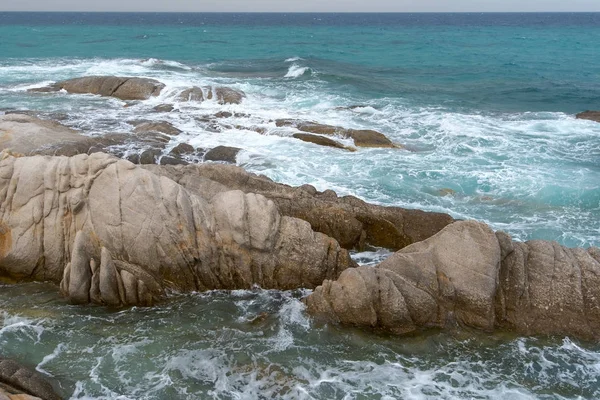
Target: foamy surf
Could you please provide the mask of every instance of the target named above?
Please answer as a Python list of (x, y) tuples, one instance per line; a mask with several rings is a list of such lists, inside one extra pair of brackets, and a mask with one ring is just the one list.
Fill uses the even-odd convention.
[(311, 71), (312, 70), (308, 67), (303, 67), (296, 64), (292, 64), (289, 68), (284, 78), (297, 78), (302, 76)]
[(301, 299), (310, 291), (237, 290), (233, 292), (215, 291), (196, 294), (173, 295), (165, 302), (149, 309), (136, 308), (114, 312), (100, 307), (74, 307), (64, 303), (53, 286), (26, 284), (17, 287), (5, 286), (0, 294), (0, 305), (4, 310), (5, 326), (22, 327), (41, 323), (38, 319), (17, 317), (16, 309), (26, 315), (44, 315), (47, 320), (40, 335), (23, 334), (13, 337), (5, 330), (0, 335), (4, 355), (29, 360), (52, 380), (59, 380), (66, 397), (91, 399), (204, 398), (236, 398), (327, 399), (354, 396), (395, 399), (468, 398), (494, 399), (502, 397), (522, 399), (554, 398), (559, 399), (596, 398), (600, 395), (596, 382), (600, 361), (600, 348), (595, 344), (583, 343), (567, 338), (517, 338), (510, 335), (427, 333), (417, 337), (400, 338), (383, 336), (323, 324), (306, 316)]

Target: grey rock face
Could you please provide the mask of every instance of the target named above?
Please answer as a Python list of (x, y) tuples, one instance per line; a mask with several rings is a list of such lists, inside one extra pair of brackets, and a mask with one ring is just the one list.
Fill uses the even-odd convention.
[(338, 280), (325, 282), (306, 299), (309, 312), (320, 318), (345, 324), (384, 330), (399, 334), (408, 333), (427, 328), (442, 328), (462, 326), (490, 331), (497, 329), (510, 330), (525, 334), (567, 334), (589, 339), (600, 339), (600, 249), (568, 249), (554, 242), (534, 241), (524, 243), (514, 242), (502, 231), (495, 234), (487, 225), (472, 221), (453, 223), (431, 238), (407, 247), (373, 268), (362, 267), (344, 271)]
[(315, 287), (327, 278), (334, 279), (346, 268), (355, 266), (346, 250), (341, 249), (336, 241), (322, 234), (313, 232), (307, 222), (282, 216), (273, 202), (260, 195), (231, 191), (220, 193), (212, 202), (194, 194), (173, 181), (104, 153), (71, 157), (6, 157), (0, 163), (0, 274), (18, 280), (59, 281), (62, 293), (76, 304), (94, 303), (110, 305), (151, 305), (168, 289), (183, 291), (196, 290), (251, 288), (255, 283), (265, 288), (291, 289), (301, 287)]

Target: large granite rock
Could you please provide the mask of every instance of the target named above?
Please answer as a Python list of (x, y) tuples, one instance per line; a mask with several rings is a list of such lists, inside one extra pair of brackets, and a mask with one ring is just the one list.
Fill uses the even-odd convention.
[(36, 154), (53, 155), (64, 155), (69, 156), (77, 154), (105, 150), (107, 147), (123, 143), (127, 140), (127, 135), (113, 134), (97, 137), (91, 137), (83, 136), (78, 132), (53, 121), (43, 120), (34, 116), (21, 114), (0, 115), (0, 150), (8, 150), (16, 154), (32, 155)]
[(31, 92), (51, 92), (63, 90), (75, 94), (94, 94), (104, 96), (116, 97), (122, 100), (145, 100), (158, 95), (165, 85), (156, 80), (148, 78), (105, 76), (87, 76), (60, 81), (48, 87), (40, 88), (30, 89)]
[(310, 313), (318, 317), (343, 324), (384, 330), (399, 334), (414, 332), (426, 328), (445, 328), (459, 326), (491, 331), (495, 329), (511, 330), (523, 334), (563, 334), (592, 339), (600, 339), (600, 249), (568, 249), (553, 242), (537, 241), (522, 243), (514, 242), (503, 232), (494, 233), (486, 224), (470, 221), (453, 223), (434, 236), (422, 242), (406, 247), (375, 267), (363, 267), (347, 270), (335, 281), (326, 281), (305, 299)]
[(261, 194), (275, 202), (281, 214), (308, 221), (313, 229), (334, 238), (346, 249), (361, 248), (366, 244), (397, 250), (419, 241), (429, 238), (454, 221), (452, 217), (446, 214), (372, 205), (352, 196), (339, 197), (332, 191), (319, 192), (313, 187), (309, 185), (294, 187), (274, 182), (268, 178), (250, 173), (236, 166), (215, 164), (204, 164), (181, 167), (149, 167), (154, 173), (166, 176), (178, 182), (189, 190), (209, 199), (216, 193), (234, 189), (249, 193)]
[(588, 110), (581, 113), (576, 114), (576, 118), (578, 119), (582, 119), (591, 120), (596, 122), (600, 122), (600, 111), (592, 111)]
[(25, 367), (14, 361), (9, 359), (0, 358), (0, 399), (21, 400), (34, 400), (38, 399), (47, 400), (60, 400), (61, 397), (55, 392), (52, 386), (42, 375), (35, 371)]
[(59, 281), (62, 293), (76, 304), (94, 303), (114, 306), (129, 305), (151, 305), (168, 289), (177, 291), (250, 288), (254, 285), (275, 289), (314, 288), (325, 279), (334, 279), (346, 268), (355, 266), (348, 254), (334, 239), (313, 231), (307, 222), (281, 215), (274, 203), (262, 195), (233, 190), (216, 193), (209, 201), (169, 179), (103, 153), (70, 157), (5, 157), (0, 163), (0, 274), (15, 280)]
[(276, 126), (281, 127), (292, 127), (304, 132), (322, 135), (336, 135), (345, 138), (352, 138), (356, 146), (361, 147), (369, 147), (390, 148), (401, 147), (391, 142), (385, 135), (373, 130), (363, 130), (349, 129), (337, 126), (327, 125), (314, 122), (289, 119), (280, 119), (276, 121)]

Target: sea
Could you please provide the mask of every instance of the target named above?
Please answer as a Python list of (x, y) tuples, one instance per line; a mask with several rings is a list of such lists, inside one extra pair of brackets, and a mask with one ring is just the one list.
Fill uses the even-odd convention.
[[(289, 185), (311, 184), (320, 190), (333, 189), (340, 195), (354, 195), (371, 203), (449, 213), (456, 218), (481, 220), (519, 240), (551, 239), (567, 246), (600, 246), (600, 123), (574, 118), (577, 112), (600, 109), (600, 13), (400, 13), (396, 14), (162, 13), (0, 13), (0, 112), (32, 110), (90, 135), (132, 131), (130, 120), (142, 118), (167, 120), (185, 132), (171, 140), (166, 151), (183, 142), (206, 149), (221, 145), (241, 147), (237, 165)], [(409, 337), (396, 337), (320, 323), (307, 316), (301, 300), (310, 290), (284, 292), (255, 289), (246, 291), (173, 294), (157, 307), (119, 310), (68, 305), (50, 283), (0, 285), (0, 355), (14, 358), (46, 375), (66, 399), (600, 399), (600, 345), (567, 337), (520, 337), (509, 333), (445, 332), (432, 331)], [(90, 95), (40, 94), (26, 91), (61, 80), (86, 75), (140, 76), (158, 79), (167, 85), (158, 97), (126, 105), (121, 100)], [(294, 130), (274, 124), (281, 117), (382, 132), (404, 149), (361, 149), (354, 153), (293, 140)], [(240, 105), (221, 105), (213, 101), (179, 104), (176, 96), (187, 87), (225, 85), (247, 93)], [(390, 254), (389, 250), (374, 248), (352, 255), (360, 264), (373, 265)], [(221, 111), (235, 113), (216, 129), (199, 117)], [(177, 113), (151, 114), (153, 106), (174, 103)]]

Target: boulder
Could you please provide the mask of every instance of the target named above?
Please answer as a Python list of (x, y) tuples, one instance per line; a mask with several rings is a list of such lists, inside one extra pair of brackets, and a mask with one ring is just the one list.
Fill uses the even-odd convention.
[(34, 116), (23, 114), (8, 114), (0, 116), (0, 150), (9, 150), (16, 154), (30, 155), (34, 154), (55, 155), (72, 155), (105, 150), (107, 147), (124, 143), (127, 139), (127, 135), (113, 134), (97, 137), (83, 136), (78, 132), (53, 121), (43, 120)]
[[(261, 195), (234, 190), (216, 193), (209, 201), (169, 179), (103, 153), (70, 157), (5, 157), (0, 164), (0, 275), (18, 281), (52, 281), (60, 284), (62, 294), (75, 304), (95, 303), (116, 306), (154, 304), (167, 290), (196, 291), (219, 289), (249, 289), (256, 285), (269, 289), (314, 288), (325, 279), (335, 279), (345, 269), (356, 265), (334, 239), (313, 231), (307, 222), (281, 215), (274, 202)], [(159, 168), (176, 168), (182, 166), (162, 166)]]
[(577, 119), (582, 119), (591, 120), (596, 122), (600, 122), (600, 111), (592, 111), (588, 110), (578, 114), (576, 116)]
[(103, 96), (109, 96), (118, 98), (122, 100), (145, 100), (151, 97), (159, 95), (165, 84), (149, 78), (102, 76), (87, 76), (58, 82), (46, 88), (29, 89), (33, 92), (48, 92), (64, 90), (69, 93), (80, 94), (95, 94)]
[(461, 221), (450, 225), (429, 239), (404, 248), (375, 267), (361, 267), (344, 271), (336, 281), (326, 281), (305, 299), (309, 312), (318, 318), (343, 324), (387, 331), (397, 334), (405, 334), (429, 328), (443, 328), (466, 327), (489, 331), (496, 329), (512, 331), (528, 335), (572, 335), (586, 339), (600, 340), (600, 249), (570, 249), (548, 241), (515, 242), (504, 232), (494, 233), (487, 225), (473, 221)]
[(304, 220), (310, 223), (313, 230), (323, 233), (334, 238), (346, 249), (361, 249), (367, 244), (397, 250), (419, 241), (429, 238), (455, 220), (447, 214), (373, 205), (365, 202), (353, 196), (338, 197), (333, 191), (318, 192), (314, 187), (307, 185), (297, 188), (274, 182), (266, 177), (253, 174), (233, 165), (213, 164), (201, 164), (182, 167), (149, 167), (154, 173), (168, 177), (178, 182), (189, 190), (209, 199), (218, 191), (233, 190), (241, 190), (246, 193), (255, 193), (263, 195), (276, 203), (280, 212), (284, 215)]
[(322, 136), (309, 134), (298, 133), (293, 135), (294, 138), (307, 142), (315, 144), (322, 146), (331, 147), (342, 149), (350, 151), (355, 151), (355, 149), (345, 146), (338, 142), (328, 138)]
[(356, 146), (361, 147), (369, 147), (390, 148), (401, 147), (394, 144), (384, 135), (376, 131), (370, 130), (363, 130), (349, 129), (337, 126), (327, 125), (314, 122), (289, 119), (278, 119), (275, 126), (282, 127), (292, 127), (301, 131), (321, 135), (336, 135), (345, 138), (352, 138)]
[(13, 360), (0, 358), (0, 399), (23, 400), (33, 400), (37, 399), (50, 400), (60, 400), (61, 398), (55, 391), (51, 384), (39, 373), (34, 370), (23, 366)]
[(221, 161), (229, 163), (235, 164), (237, 155), (241, 149), (239, 148), (224, 146), (218, 146), (212, 149), (211, 149), (205, 154), (204, 159), (206, 161)]
[(156, 122), (144, 122), (136, 124), (135, 128), (133, 132), (136, 134), (151, 132), (157, 132), (172, 136), (176, 136), (183, 132), (183, 131), (175, 127), (171, 123), (164, 121), (158, 121)]

